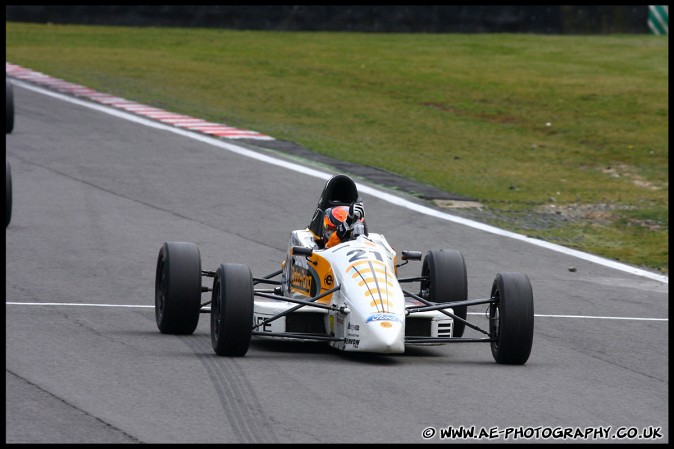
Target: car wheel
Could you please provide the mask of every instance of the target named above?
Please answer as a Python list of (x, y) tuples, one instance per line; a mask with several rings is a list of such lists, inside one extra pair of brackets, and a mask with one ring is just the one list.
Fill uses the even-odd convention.
[(155, 290), (155, 315), (158, 328), (162, 333), (173, 334), (191, 334), (195, 331), (199, 319), (201, 304), (201, 267), (200, 254), (197, 246), (193, 243), (181, 242), (166, 242), (161, 248), (157, 260)]
[(493, 283), (491, 297), (497, 300), (489, 309), (489, 333), (494, 340), (491, 343), (492, 354), (496, 362), (500, 364), (525, 364), (529, 358), (532, 346), (534, 325), (533, 296), (531, 284), (525, 273), (498, 273)]
[(216, 272), (213, 286), (211, 308), (211, 339), (213, 348), (216, 354), (223, 356), (243, 356), (247, 353), (252, 336), (254, 295), (252, 274), (248, 265), (232, 264), (222, 264)]
[(13, 131), (14, 123), (14, 113), (13, 90), (13, 86), (11, 82), (6, 77), (6, 133), (10, 133)]
[[(421, 276), (429, 278), (421, 282), (421, 290), (420, 295), (430, 301), (438, 303), (444, 303), (467, 300), (467, 272), (464, 257), (458, 250), (430, 250), (423, 260)], [(465, 324), (454, 319), (453, 337), (460, 337), (464, 335)], [(452, 307), (455, 315), (465, 320), (467, 315), (467, 306)]]

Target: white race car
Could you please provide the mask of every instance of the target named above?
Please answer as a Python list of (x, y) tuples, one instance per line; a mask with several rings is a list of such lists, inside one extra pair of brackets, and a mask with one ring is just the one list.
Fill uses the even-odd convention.
[[(412, 260), (422, 261), (421, 252), (402, 251), (400, 264), (396, 253), (381, 234), (369, 233), (364, 221), (354, 223), (350, 239), (330, 248), (322, 248), (318, 239), (326, 208), (359, 202), (356, 185), (347, 175), (335, 175), (327, 182), (310, 225), (307, 229), (292, 231), (286, 257), (280, 270), (260, 278), (254, 277), (247, 265), (224, 263), (214, 271), (202, 271), (199, 248), (194, 244), (186, 242), (167, 242), (162, 245), (157, 262), (155, 289), (155, 311), (157, 326), (163, 334), (190, 334), (195, 331), (201, 313), (211, 313), (210, 332), (215, 354), (226, 356), (245, 356), (252, 338), (304, 341), (324, 341), (338, 350), (378, 353), (403, 353), (407, 345), (430, 345), (457, 342), (489, 342), (495, 362), (506, 364), (524, 364), (529, 359), (533, 336), (533, 296), (530, 282), (525, 273), (510, 272), (497, 274), (489, 298), (468, 300), (466, 264), (461, 253), (454, 250), (431, 250), (423, 259), (420, 277), (398, 278), (398, 268)], [(467, 306), (488, 304), (489, 330), (484, 330), (466, 320)], [(466, 325), (484, 336), (475, 338), (462, 337)], [(419, 289), (416, 294), (401, 287), (407, 283), (418, 283)], [(212, 288), (202, 285), (202, 277), (213, 278)], [(210, 301), (201, 304), (201, 294), (210, 292)], [(264, 289), (255, 288), (259, 284), (269, 284), (275, 287)]]

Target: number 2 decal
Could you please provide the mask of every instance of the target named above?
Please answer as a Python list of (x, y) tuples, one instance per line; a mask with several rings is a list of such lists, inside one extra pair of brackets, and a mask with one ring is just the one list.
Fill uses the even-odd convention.
[[(354, 254), (356, 254), (348, 260), (350, 261), (348, 262), (353, 262), (357, 260), (360, 260), (367, 259), (367, 252), (364, 250), (360, 249), (356, 249), (351, 251), (346, 254), (348, 256)], [(375, 251), (369, 251), (370, 254), (374, 254), (376, 259), (382, 262), (384, 262), (380, 253)]]

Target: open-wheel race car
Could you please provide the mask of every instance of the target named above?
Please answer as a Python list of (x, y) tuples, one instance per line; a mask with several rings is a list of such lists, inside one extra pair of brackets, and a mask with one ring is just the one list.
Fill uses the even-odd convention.
[[(323, 341), (340, 350), (379, 353), (403, 353), (407, 345), (430, 345), (460, 342), (489, 342), (495, 362), (503, 364), (524, 364), (528, 360), (532, 345), (534, 321), (532, 286), (526, 274), (517, 272), (503, 272), (496, 275), (488, 298), (467, 299), (467, 271), (463, 255), (457, 250), (431, 250), (423, 257), (418, 251), (402, 251), (399, 257), (382, 234), (368, 232), (364, 217), (349, 224), (350, 235), (343, 242), (331, 247), (321, 244), (321, 234), (326, 210), (338, 206), (349, 206), (360, 200), (355, 183), (347, 175), (335, 175), (327, 181), (308, 229), (292, 231), (286, 257), (279, 270), (262, 277), (254, 277), (248, 265), (223, 263), (214, 271), (202, 270), (199, 247), (190, 242), (164, 242), (157, 258), (155, 288), (155, 311), (157, 327), (164, 334), (193, 334), (201, 313), (210, 313), (210, 330), (212, 346), (216, 354), (224, 356), (244, 356), (248, 351), (252, 337), (293, 341)], [(487, 304), (488, 330), (467, 321), (467, 307)], [(422, 261), (420, 275), (408, 278), (398, 278), (398, 268), (410, 261)], [(482, 335), (477, 337), (463, 337), (466, 326)], [(211, 287), (201, 285), (204, 277), (213, 279)], [(418, 284), (414, 292), (403, 288), (404, 284)], [(210, 297), (202, 304), (202, 295), (206, 292)], [(268, 288), (257, 288), (261, 283)]]

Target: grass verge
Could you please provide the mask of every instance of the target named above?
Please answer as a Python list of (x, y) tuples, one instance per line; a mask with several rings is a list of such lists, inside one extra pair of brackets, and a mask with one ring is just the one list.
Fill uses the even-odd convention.
[(103, 27), (6, 23), (6, 60), (72, 82), (162, 108), (265, 133), (341, 160), (376, 167), (477, 200), (483, 208), (466, 212), (487, 223), (641, 267), (668, 273), (668, 38), (645, 35), (572, 36), (505, 34), (397, 34), (278, 32), (201, 29)]

